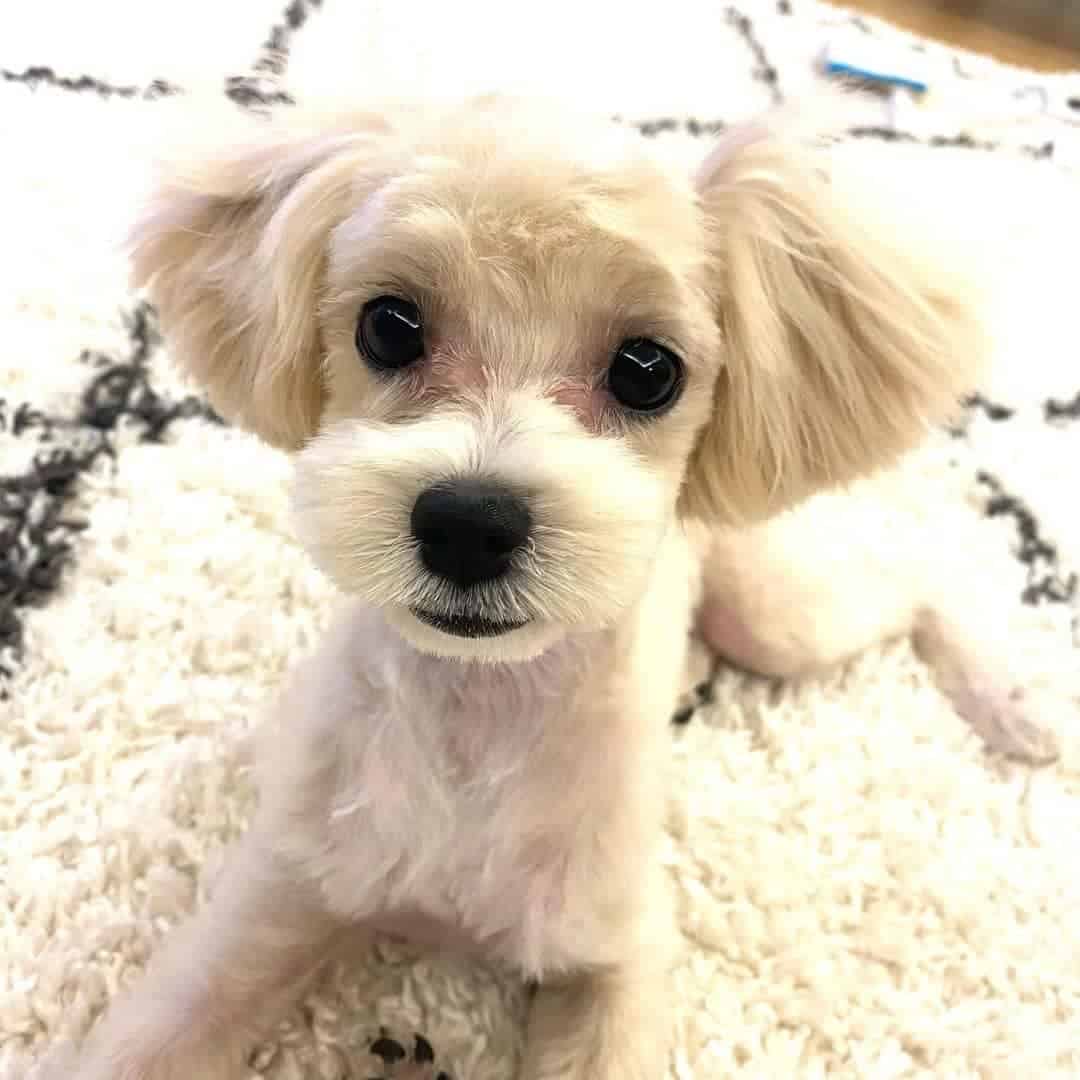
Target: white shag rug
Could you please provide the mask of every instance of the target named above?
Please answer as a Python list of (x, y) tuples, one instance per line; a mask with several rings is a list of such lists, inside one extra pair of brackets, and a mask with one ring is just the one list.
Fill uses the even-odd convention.
[[(317, 638), (335, 598), (292, 541), (284, 504), (285, 461), (215, 421), (171, 372), (150, 313), (127, 289), (125, 263), (113, 247), (138, 191), (161, 97), (205, 87), (250, 107), (289, 107), (284, 97), (353, 87), (358, 95), (434, 94), (498, 86), (556, 93), (607, 109), (688, 160), (704, 152), (709, 133), (814, 83), (814, 55), (838, 31), (893, 44), (900, 64), (930, 62), (935, 92), (925, 106), (890, 110), (871, 97), (851, 143), (878, 159), (882, 176), (910, 175), (909, 198), (947, 201), (1000, 272), (996, 371), (963, 426), (911, 460), (905, 482), (952, 543), (963, 542), (990, 589), (1015, 597), (1014, 646), (1063, 703), (1064, 757), (1040, 772), (991, 760), (937, 692), (905, 642), (878, 650), (825, 680), (774, 688), (721, 668), (671, 727), (675, 763), (668, 850), (688, 952), (676, 976), (680, 1030), (672, 1078), (1062, 1078), (1080, 1076), (1080, 607), (1080, 351), (1077, 346), (1080, 77), (1039, 77), (920, 42), (813, 2), (669, 0), (662, 4), (416, 2), (283, 0), (35, 0), (0, 19), (0, 923), (0, 1071), (21, 1079), (36, 1053), (79, 1034), (186, 910), (251, 808), (246, 737), (286, 668)], [(496, 975), (387, 948), (335, 971), (256, 1056), (262, 1077), (392, 1077), (397, 1050), (435, 1050), (430, 1075), (482, 1080), (513, 1077), (524, 1001)]]

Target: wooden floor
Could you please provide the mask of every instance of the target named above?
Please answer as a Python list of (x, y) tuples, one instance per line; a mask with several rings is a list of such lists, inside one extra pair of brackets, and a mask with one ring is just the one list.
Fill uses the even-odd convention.
[(1080, 0), (923, 0), (844, 0), (842, 6), (886, 19), (910, 31), (1018, 66), (1045, 71), (1080, 70)]

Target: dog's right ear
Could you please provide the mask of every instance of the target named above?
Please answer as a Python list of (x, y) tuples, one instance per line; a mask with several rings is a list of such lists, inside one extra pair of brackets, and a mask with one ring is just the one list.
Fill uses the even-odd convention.
[(840, 486), (890, 463), (957, 411), (960, 399), (978, 386), (987, 352), (980, 281), (967, 256), (942, 230), (935, 236), (921, 212), (906, 213), (912, 198), (883, 198), (884, 183), (865, 170), (839, 166), (820, 140), (806, 137), (783, 113), (730, 132), (700, 169), (697, 180), (709, 248), (710, 286), (722, 339), (723, 365), (716, 385), (713, 415), (695, 448), (684, 496), (688, 513), (732, 525), (770, 517), (823, 489)]
[(316, 432), (324, 397), (316, 311), (323, 283), (327, 236), (362, 191), (387, 126), (377, 117), (280, 117), (270, 120), (232, 110), (214, 117), (209, 129), (188, 112), (184, 135), (198, 127), (200, 146), (171, 144), (129, 238), (136, 287), (146, 286), (176, 361), (202, 384), (218, 412), (279, 448), (296, 449)]

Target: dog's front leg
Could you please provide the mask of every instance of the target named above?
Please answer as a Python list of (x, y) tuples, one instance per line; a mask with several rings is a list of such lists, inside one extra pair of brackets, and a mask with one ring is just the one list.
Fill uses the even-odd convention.
[(661, 1080), (666, 1074), (673, 1029), (669, 980), (675, 955), (676, 926), (671, 894), (659, 869), (653, 866), (654, 877), (651, 886), (641, 882), (637, 894), (646, 897), (647, 910), (612, 941), (619, 959), (613, 963), (541, 982), (531, 1006), (521, 1080)]
[(108, 1012), (85, 1046), (71, 1080), (229, 1080), (239, 1074), (243, 1059), (255, 1040), (279, 1017), (307, 977), (316, 971), (341, 928), (320, 903), (317, 888), (302, 881), (274, 852), (266, 837), (252, 832), (240, 844), (214, 888), (210, 903), (172, 938), (150, 964), (146, 976)]
[(661, 1080), (666, 1074), (669, 1006), (663, 980), (656, 971), (642, 971), (632, 961), (609, 970), (586, 973), (540, 985), (531, 1007), (522, 1080)]

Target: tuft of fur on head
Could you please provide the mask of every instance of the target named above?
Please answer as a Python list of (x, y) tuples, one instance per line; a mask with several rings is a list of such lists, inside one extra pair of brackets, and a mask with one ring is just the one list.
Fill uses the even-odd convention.
[(732, 524), (774, 515), (818, 490), (844, 484), (895, 459), (921, 439), (929, 425), (946, 420), (979, 377), (985, 350), (977, 290), (956, 251), (943, 251), (930, 240), (929, 222), (909, 221), (900, 203), (874, 198), (879, 179), (839, 165), (821, 135), (823, 117), (842, 110), (843, 98), (828, 95), (808, 108), (784, 109), (726, 135), (701, 167), (697, 179), (707, 229), (711, 288), (722, 337), (723, 367), (717, 380), (715, 409), (695, 451), (684, 503), (690, 513)]

